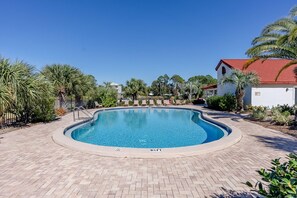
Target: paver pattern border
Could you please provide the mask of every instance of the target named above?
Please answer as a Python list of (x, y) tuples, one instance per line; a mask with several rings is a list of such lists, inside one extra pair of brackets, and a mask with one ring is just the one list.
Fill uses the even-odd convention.
[(237, 128), (242, 131), (242, 138), (240, 142), (222, 150), (190, 157), (159, 159), (138, 159), (119, 157), (105, 157), (85, 153), (60, 146), (53, 142), (51, 137), (55, 130), (73, 123), (71, 114), (63, 117), (60, 121), (32, 126), (1, 135), (0, 152), (0, 197), (100, 197), (203, 197), (220, 197), (230, 195), (240, 195), (236, 197), (249, 196), (250, 189), (244, 184), (247, 180), (255, 182), (260, 179), (256, 170), (262, 167), (269, 168), (271, 159), (280, 157), (284, 158), (290, 152), (297, 152), (297, 141), (294, 137), (244, 121), (237, 115), (202, 109), (208, 116), (215, 120)]

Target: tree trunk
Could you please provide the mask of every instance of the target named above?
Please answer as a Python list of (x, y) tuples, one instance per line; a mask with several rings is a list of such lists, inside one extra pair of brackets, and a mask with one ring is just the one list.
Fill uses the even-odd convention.
[(75, 96), (75, 105), (76, 107), (81, 106), (82, 106), (82, 103), (81, 96), (77, 96), (79, 95)]
[(59, 92), (59, 102), (60, 108), (63, 108), (63, 104), (64, 100), (63, 93), (61, 92)]
[(244, 94), (245, 96), (244, 90), (240, 89), (236, 91), (237, 108), (237, 109), (239, 112), (244, 110), (244, 107), (243, 109), (244, 105), (243, 102)]

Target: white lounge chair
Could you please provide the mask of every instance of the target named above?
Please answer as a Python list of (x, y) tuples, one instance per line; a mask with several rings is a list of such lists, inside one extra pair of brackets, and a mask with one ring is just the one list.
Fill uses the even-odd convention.
[(158, 106), (162, 105), (162, 101), (161, 100), (157, 100), (156, 102)]
[(147, 105), (147, 101), (146, 100), (142, 100), (141, 106), (142, 104), (142, 106), (146, 106)]
[(149, 100), (149, 104), (150, 106), (154, 106), (155, 104), (154, 105), (154, 100)]
[(124, 106), (129, 106), (129, 101), (128, 100), (124, 100)]
[(139, 106), (139, 101), (138, 100), (134, 100), (134, 104), (133, 105), (135, 106)]
[(164, 104), (165, 106), (170, 105), (170, 104), (169, 100), (164, 100)]
[(104, 106), (101, 105), (96, 101), (93, 103), (95, 104), (95, 108), (100, 108)]

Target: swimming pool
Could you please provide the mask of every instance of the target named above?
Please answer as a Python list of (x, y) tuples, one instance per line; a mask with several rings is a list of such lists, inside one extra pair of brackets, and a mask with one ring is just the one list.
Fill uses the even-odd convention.
[(102, 146), (133, 148), (172, 148), (199, 145), (215, 141), (225, 137), (229, 134), (224, 128), (203, 119), (200, 112), (195, 110), (178, 108), (155, 108), (136, 108), (114, 109), (100, 111), (95, 114), (93, 122), (88, 122), (84, 124), (66, 131), (65, 135), (77, 141), (90, 144)]

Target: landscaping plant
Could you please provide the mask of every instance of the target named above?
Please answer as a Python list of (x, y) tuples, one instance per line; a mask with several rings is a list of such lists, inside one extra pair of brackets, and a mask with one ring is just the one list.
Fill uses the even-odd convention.
[(252, 111), (251, 116), (253, 118), (259, 120), (263, 120), (267, 118), (267, 107), (261, 106), (252, 106), (248, 108)]
[(272, 108), (272, 120), (275, 124), (280, 125), (284, 125), (288, 126), (292, 121), (290, 115), (291, 115), (289, 111), (285, 111), (283, 112), (281, 111), (277, 108)]
[(228, 111), (232, 111), (236, 109), (236, 97), (231, 94), (226, 94), (223, 96), (212, 96), (206, 99), (207, 103), (207, 104), (209, 108), (217, 110)]
[(245, 183), (255, 191), (261, 195), (270, 198), (297, 198), (297, 155), (292, 153), (288, 155), (288, 161), (281, 163), (279, 159), (272, 160), (271, 164), (274, 166), (267, 170), (263, 168), (257, 171), (262, 178), (262, 181), (257, 182), (254, 187), (249, 181)]

